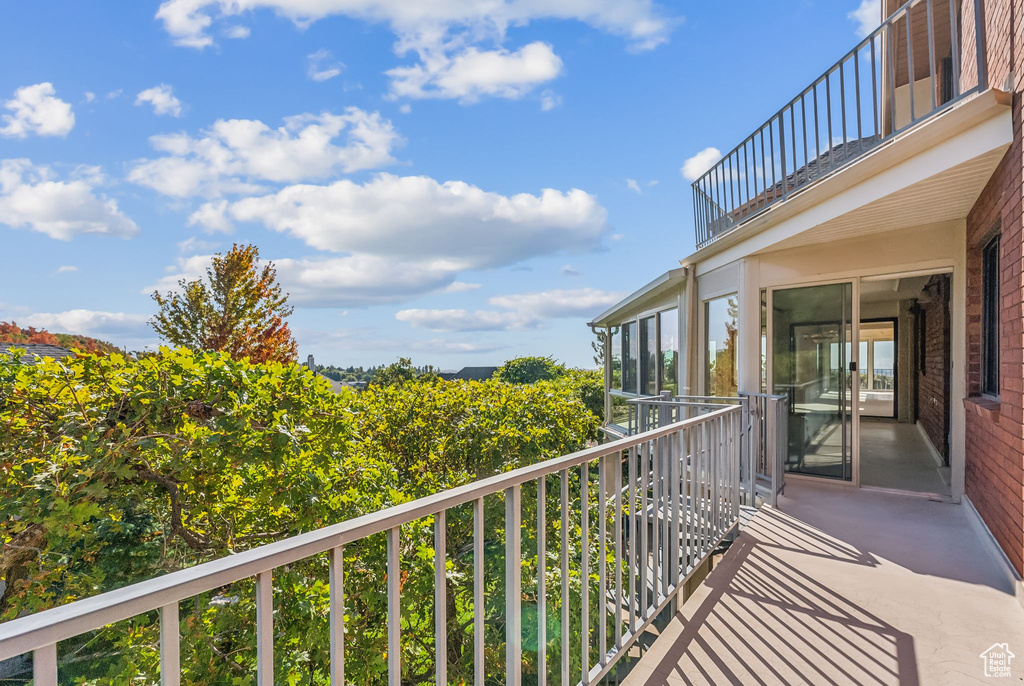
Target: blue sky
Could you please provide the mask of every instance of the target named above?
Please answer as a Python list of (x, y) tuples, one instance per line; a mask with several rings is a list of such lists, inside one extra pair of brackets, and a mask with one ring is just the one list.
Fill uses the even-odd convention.
[(155, 307), (147, 293), (201, 273), (209, 255), (238, 242), (257, 244), (263, 258), (273, 260), (296, 308), (292, 321), (301, 356), (346, 366), (388, 363), (401, 355), (445, 368), (494, 363), (523, 354), (549, 354), (575, 365), (592, 365), (587, 320), (693, 251), (691, 195), (682, 167), (705, 149), (729, 150), (855, 43), (878, 9), (870, 0), (754, 1), (675, 3), (640, 0), (436, 0), (180, 0), (127, 2), (10, 0), (0, 4), (0, 125), (0, 320), (96, 336), (135, 350), (158, 342), (145, 324)]

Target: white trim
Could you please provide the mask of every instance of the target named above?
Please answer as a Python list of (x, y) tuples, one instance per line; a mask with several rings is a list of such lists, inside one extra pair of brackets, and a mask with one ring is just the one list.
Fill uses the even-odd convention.
[(1024, 607), (1024, 582), (998, 543), (985, 522), (967, 495), (963, 494), (961, 500), (971, 525), (987, 545), (990, 554), (997, 565), (1006, 575), (1008, 580), (1014, 589), (1016, 599), (1023, 609)]
[(947, 467), (943, 462), (943, 458), (937, 449), (934, 445), (920, 421), (919, 419), (915, 424), (915, 425), (924, 440), (930, 454), (933, 459), (940, 468)]

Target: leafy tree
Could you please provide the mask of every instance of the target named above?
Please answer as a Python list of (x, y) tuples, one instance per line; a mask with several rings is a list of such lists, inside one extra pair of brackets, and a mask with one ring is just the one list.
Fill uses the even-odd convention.
[[(222, 354), (165, 349), (133, 361), (118, 355), (84, 355), (60, 364), (20, 365), (17, 355), (0, 355), (0, 574), (6, 583), (0, 603), (0, 622), (374, 511), (482, 477), (580, 449), (592, 439), (598, 420), (584, 408), (574, 376), (528, 385), (487, 382), (406, 383), (374, 386), (362, 394), (332, 392), (327, 382), (297, 364), (255, 364)], [(254, 581), (245, 579), (181, 603), (183, 684), (251, 683), (255, 662)], [(281, 683), (328, 684), (327, 559), (317, 556), (275, 571), (275, 672)], [(345, 546), (347, 681), (365, 685), (387, 683), (384, 536), (375, 536)], [(157, 617), (153, 612), (60, 644), (61, 679), (83, 684), (152, 683), (158, 670)], [(432, 517), (401, 527), (403, 683), (424, 684), (434, 679)], [(472, 681), (472, 509), (455, 508), (448, 512), (449, 664), (451, 683)], [(496, 682), (503, 670), (503, 502), (500, 494), (486, 498), (485, 531), (487, 681)], [(535, 485), (523, 484), (523, 550), (536, 549)], [(557, 626), (561, 598), (549, 597), (549, 664), (558, 666), (561, 627)], [(570, 554), (571, 617), (580, 616), (579, 542)], [(549, 485), (548, 541), (559, 541), (557, 479)], [(579, 470), (572, 470), (570, 490), (574, 498), (570, 540), (579, 541)], [(536, 645), (526, 637), (526, 682), (536, 678)], [(559, 588), (557, 549), (549, 550), (548, 589)], [(528, 618), (537, 598), (524, 583), (524, 610)], [(596, 617), (600, 601), (592, 573), (591, 616)], [(536, 574), (536, 554), (524, 558), (524, 575)], [(598, 569), (595, 549), (591, 551), (591, 571)], [(592, 487), (591, 525), (597, 521)]]
[(52, 333), (44, 329), (26, 328), (20, 327), (14, 322), (6, 322), (0, 321), (0, 341), (12, 343), (35, 343), (55, 345), (87, 352), (96, 352), (107, 353), (120, 351), (117, 347), (110, 343), (82, 335), (62, 333)]
[(241, 246), (236, 243), (228, 253), (215, 255), (206, 271), (206, 280), (179, 281), (180, 292), (152, 293), (160, 310), (149, 323), (167, 343), (197, 351), (225, 351), (235, 359), (247, 357), (254, 362), (281, 361), (295, 361), (297, 346), (285, 319), (294, 311), (287, 303), (287, 296), (276, 280), (276, 271), (271, 262), (260, 267), (258, 249), (252, 245)]
[(606, 332), (603, 330), (595, 332), (595, 340), (591, 341), (591, 346), (593, 354), (593, 361), (599, 368), (603, 369), (605, 364), (605, 356)]
[(516, 358), (507, 361), (497, 370), (495, 377), (507, 383), (524, 384), (535, 383), (539, 381), (554, 380), (564, 375), (567, 371), (566, 367), (549, 356), (547, 357), (534, 356)]

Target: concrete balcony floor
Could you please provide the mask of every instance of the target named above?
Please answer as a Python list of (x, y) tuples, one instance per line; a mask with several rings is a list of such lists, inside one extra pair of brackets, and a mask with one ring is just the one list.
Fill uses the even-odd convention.
[(1004, 643), (1019, 656), (1012, 664), (1010, 683), (1024, 682), (1024, 608), (1015, 596), (1013, 580), (971, 523), (965, 506), (912, 497), (802, 482), (789, 484), (777, 510), (761, 509), (623, 682), (629, 686), (674, 686), (680, 684), (987, 684), (980, 654), (995, 643)]

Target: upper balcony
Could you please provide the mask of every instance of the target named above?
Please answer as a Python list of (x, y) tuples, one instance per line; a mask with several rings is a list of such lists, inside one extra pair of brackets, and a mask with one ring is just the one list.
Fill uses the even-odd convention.
[(980, 15), (980, 0), (911, 0), (891, 13), (879, 26), (692, 184), (697, 248), (702, 249), (745, 222), (857, 162), (876, 149), (986, 88), (983, 26), (973, 18)]

